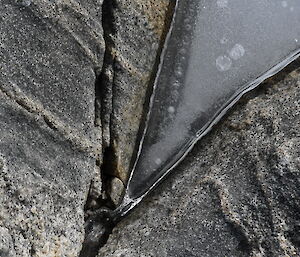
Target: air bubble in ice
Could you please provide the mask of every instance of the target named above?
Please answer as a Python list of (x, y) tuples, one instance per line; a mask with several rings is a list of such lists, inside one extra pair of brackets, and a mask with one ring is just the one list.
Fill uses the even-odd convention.
[(182, 48), (179, 50), (179, 54), (183, 55), (187, 53), (185, 52), (187, 52), (185, 48)]
[(286, 8), (288, 5), (287, 1), (282, 1), (281, 4), (283, 8)]
[(169, 106), (168, 108), (168, 112), (171, 114), (174, 114), (175, 112), (175, 108), (173, 106)]
[(224, 55), (223, 56), (219, 56), (216, 60), (216, 66), (218, 70), (222, 72), (227, 71), (231, 68), (232, 62), (230, 58), (228, 56)]
[(183, 72), (181, 67), (177, 67), (175, 71), (175, 75), (180, 78), (181, 77), (183, 76)]
[(244, 56), (245, 52), (245, 50), (243, 46), (239, 44), (237, 44), (230, 50), (229, 54), (230, 56), (233, 60), (237, 60)]
[(221, 37), (220, 43), (222, 44), (226, 44), (228, 42), (228, 38), (226, 38), (225, 35), (222, 39)]
[(182, 55), (181, 57), (180, 55), (180, 61), (182, 62), (186, 61), (186, 56)]
[(188, 23), (185, 27), (187, 31), (191, 30), (192, 26), (189, 24)]
[(228, 0), (218, 0), (217, 3), (218, 6), (222, 8), (227, 7), (228, 3)]
[(173, 85), (177, 90), (180, 86), (180, 82), (177, 80), (176, 79), (173, 83)]
[(160, 165), (162, 162), (163, 161), (159, 158), (156, 158), (155, 163), (155, 164)]

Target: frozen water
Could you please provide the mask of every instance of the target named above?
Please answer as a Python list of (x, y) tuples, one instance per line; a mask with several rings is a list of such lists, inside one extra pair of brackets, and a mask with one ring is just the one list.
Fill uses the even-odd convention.
[(169, 106), (168, 108), (168, 112), (171, 114), (175, 113), (175, 108), (173, 106)]
[[(196, 141), (200, 139), (243, 94), (256, 86), (265, 79), (278, 71), (300, 55), (300, 0), (283, 1), (279, 0), (192, 0), (190, 1), (177, 1), (177, 7), (168, 39), (164, 48), (162, 61), (154, 85), (154, 92), (151, 98), (148, 117), (136, 160), (126, 190), (125, 197), (134, 206), (186, 155)], [(178, 83), (179, 87), (174, 87), (174, 79)], [(191, 25), (187, 31), (186, 27), (187, 23)], [(293, 7), (292, 13), (289, 7)]]
[(287, 1), (282, 1), (281, 4), (283, 8), (286, 8), (288, 5)]
[(225, 36), (221, 38), (220, 42), (221, 44), (225, 44), (228, 43), (228, 40)]
[(237, 60), (244, 56), (245, 52), (245, 50), (243, 46), (239, 44), (237, 44), (230, 50), (229, 54), (232, 59)]
[(227, 7), (228, 3), (228, 0), (217, 0), (217, 5), (222, 8)]
[(232, 64), (232, 62), (230, 58), (228, 56), (224, 55), (225, 56), (219, 56), (216, 60), (216, 65), (218, 70), (221, 71), (226, 71), (230, 69)]
[(162, 161), (161, 160), (160, 158), (157, 158), (155, 161), (156, 164), (159, 165), (160, 165)]
[(182, 78), (183, 72), (181, 67), (177, 67), (175, 71), (176, 76), (180, 78), (181, 76)]

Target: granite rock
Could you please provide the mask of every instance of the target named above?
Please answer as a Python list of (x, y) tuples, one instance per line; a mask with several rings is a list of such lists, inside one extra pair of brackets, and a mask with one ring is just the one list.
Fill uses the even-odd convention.
[[(107, 173), (105, 189), (113, 202), (117, 205), (127, 179), (139, 129), (144, 113), (161, 47), (171, 16), (175, 0), (116, 0), (108, 1), (96, 0), (2, 0), (0, 7), (0, 251), (0, 256), (78, 256), (84, 237), (84, 208), (89, 193), (92, 201), (99, 208), (97, 200), (103, 199), (101, 173)], [(300, 74), (299, 62), (242, 99), (212, 132), (197, 144), (188, 156), (174, 171), (171, 176), (125, 219), (114, 230), (107, 243), (100, 251), (98, 256), (173, 256), (300, 256), (299, 173)]]
[(102, 66), (105, 46), (101, 21), (102, 13), (101, 8), (102, 0), (94, 1), (56, 0), (58, 1), (2, 0), (0, 8), (0, 176), (0, 256), (78, 256), (84, 236), (84, 206), (92, 179), (97, 168), (96, 160), (101, 158), (101, 126), (95, 126), (95, 81)]

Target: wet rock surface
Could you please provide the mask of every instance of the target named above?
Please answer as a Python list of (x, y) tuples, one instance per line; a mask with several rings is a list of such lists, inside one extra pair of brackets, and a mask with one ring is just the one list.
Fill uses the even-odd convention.
[(243, 98), (212, 132), (196, 145), (192, 151), (170, 177), (122, 222), (115, 228), (106, 246), (100, 250), (99, 256), (200, 256), (300, 256), (299, 235), (299, 206), (299, 174), (300, 72), (298, 62), (275, 78), (270, 80), (255, 91)]

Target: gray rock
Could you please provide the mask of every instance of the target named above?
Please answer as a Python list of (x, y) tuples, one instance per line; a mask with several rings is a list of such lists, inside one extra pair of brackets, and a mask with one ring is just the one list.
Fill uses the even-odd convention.
[(0, 256), (2, 257), (6, 257), (15, 256), (15, 251), (14, 251), (12, 238), (9, 232), (9, 230), (3, 227), (0, 227)]
[[(202, 256), (300, 256), (299, 228), (300, 220), (299, 211), (300, 205), (299, 194), (300, 182), (299, 178), (300, 114), (300, 69), (291, 72), (291, 67), (284, 78), (282, 73), (243, 99), (211, 133), (196, 145), (192, 151), (167, 180), (125, 219), (114, 230), (107, 244), (100, 251), (98, 256), (128, 256), (132, 257), (151, 256)], [(295, 65), (299, 67), (299, 62)]]
[[(0, 79), (4, 88), (15, 84), (21, 89), (23, 93), (34, 101), (40, 103), (47, 110), (71, 127), (86, 132), (89, 136), (93, 127), (95, 83), (95, 69), (101, 68), (104, 49), (104, 42), (102, 36), (101, 17), (93, 16), (81, 5), (75, 1), (42, 1), (38, 3), (30, 2), (24, 6), (25, 1), (13, 1), (3, 0), (1, 6), (1, 25), (0, 29), (1, 39), (1, 75)], [(93, 5), (88, 8), (93, 10)]]
[(165, 30), (171, 16), (172, 7), (175, 2), (171, 0), (130, 0), (126, 1), (122, 0), (116, 0), (112, 1), (107, 1), (107, 11), (104, 15), (104, 27), (106, 34), (107, 50), (102, 77), (103, 91), (102, 107), (103, 143), (104, 148), (110, 148), (110, 154), (111, 162), (110, 171), (111, 175), (117, 177), (126, 183), (139, 128), (141, 119), (142, 118), (147, 90), (151, 90), (151, 82), (159, 51), (161, 39), (165, 36)]
[(102, 67), (104, 51), (104, 44), (101, 20), (101, 1), (54, 1), (2, 0), (0, 8), (0, 162), (0, 256), (78, 256), (84, 236), (84, 206), (96, 165), (96, 161), (101, 155), (101, 127), (95, 127), (95, 79)]
[[(92, 202), (102, 197), (100, 172), (99, 167), (102, 161), (102, 140), (106, 155), (106, 170), (111, 178), (111, 188), (107, 190), (116, 204), (126, 181), (144, 107), (144, 103), (150, 90), (161, 41), (165, 34), (165, 28), (169, 21), (174, 0), (121, 0), (105, 1), (102, 21), (102, 0), (43, 0), (39, 1), (23, 0), (2, 0), (0, 7), (0, 240), (0, 256), (78, 256), (84, 237), (84, 205), (89, 192), (93, 197)], [(150, 196), (127, 218), (116, 227), (105, 247), (100, 250), (99, 256), (250, 256), (299, 256), (299, 145), (299, 71), (293, 71), (282, 81), (271, 82), (247, 97), (203, 140), (196, 145), (194, 149), (168, 180)]]
[(110, 195), (111, 199), (116, 206), (123, 195), (124, 187), (124, 186), (121, 180), (115, 177), (111, 180), (111, 190)]

